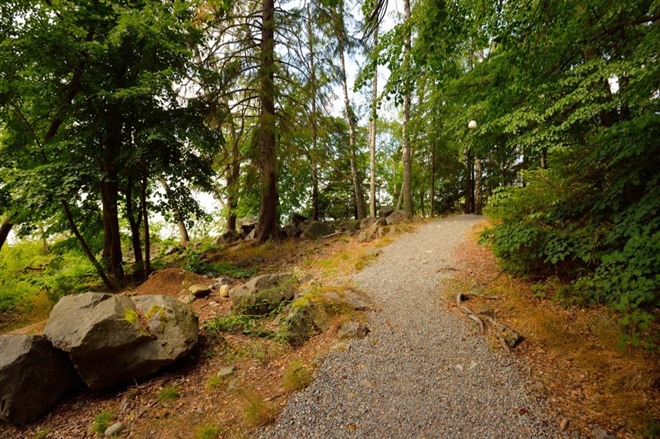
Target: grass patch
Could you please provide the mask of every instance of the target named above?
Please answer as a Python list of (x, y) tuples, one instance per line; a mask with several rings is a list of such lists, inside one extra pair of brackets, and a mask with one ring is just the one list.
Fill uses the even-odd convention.
[(114, 415), (111, 411), (107, 410), (101, 410), (95, 415), (93, 423), (91, 427), (92, 432), (94, 432), (102, 436), (109, 426), (111, 421), (114, 419)]
[(198, 428), (195, 435), (195, 439), (215, 439), (221, 437), (224, 431), (222, 427), (215, 425), (205, 425)]
[(170, 402), (176, 400), (180, 397), (180, 391), (178, 386), (174, 385), (173, 386), (169, 386), (162, 389), (159, 393), (157, 398), (159, 402)]
[(283, 386), (286, 391), (295, 391), (304, 389), (313, 381), (313, 373), (299, 360), (295, 360), (290, 363), (285, 372), (283, 379)]
[(271, 422), (275, 419), (277, 412), (273, 404), (269, 403), (258, 391), (251, 391), (244, 394), (243, 397), (245, 399), (244, 418), (247, 425), (253, 427), (258, 427), (263, 426)]
[(50, 430), (46, 429), (40, 429), (36, 431), (32, 437), (32, 439), (45, 439), (48, 435), (50, 432)]

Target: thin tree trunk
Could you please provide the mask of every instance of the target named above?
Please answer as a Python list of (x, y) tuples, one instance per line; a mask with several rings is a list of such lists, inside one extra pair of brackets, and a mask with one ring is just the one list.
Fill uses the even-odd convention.
[(133, 276), (137, 279), (144, 277), (144, 262), (141, 244), (140, 231), (140, 227), (142, 212), (141, 205), (139, 204), (137, 213), (134, 205), (133, 194), (133, 179), (129, 177), (128, 184), (128, 188), (126, 192), (126, 215), (128, 219), (131, 232), (131, 238), (135, 262), (133, 270)]
[[(411, 152), (409, 126), (411, 102), (410, 91), (409, 89), (404, 93), (403, 123), (403, 186), (402, 190), (403, 194), (403, 208), (407, 213), (413, 214), (411, 175), (411, 166), (412, 156)], [(404, 71), (409, 66), (409, 62), (411, 43), (411, 39), (410, 30), (405, 35), (404, 52)], [(410, 19), (410, 0), (404, 0), (404, 23)]]
[(162, 176), (160, 176), (159, 181), (165, 192), (179, 230), (180, 238), (182, 246), (186, 246), (190, 241), (189, 235), (182, 215), (177, 202), (171, 191), (166, 179)]
[(261, 51), (261, 63), (259, 71), (260, 88), (259, 92), (261, 108), (260, 113), (260, 142), (262, 178), (261, 187), (259, 221), (256, 236), (261, 241), (265, 241), (277, 233), (278, 220), (277, 213), (277, 167), (275, 121), (275, 94), (274, 71), (274, 51), (275, 13), (274, 0), (263, 0)]
[(146, 280), (151, 273), (150, 256), (150, 233), (148, 216), (147, 203), (148, 172), (145, 170), (141, 186), (140, 201), (142, 213), (142, 218), (144, 222), (144, 243), (145, 247), (144, 256), (144, 279)]
[(307, 3), (307, 26), (310, 57), (310, 71), (311, 101), (311, 117), (312, 139), (312, 147), (309, 155), (311, 167), (312, 179), (312, 220), (318, 221), (319, 217), (319, 197), (317, 149), (318, 145), (317, 104), (317, 86), (314, 37), (313, 33), (311, 7), (311, 3)]
[(81, 245), (84, 252), (96, 270), (103, 282), (110, 291), (115, 291), (118, 289), (116, 284), (113, 283), (106, 275), (102, 266), (95, 257), (75, 223), (73, 215), (67, 203), (63, 201), (62, 203), (67, 221), (71, 229)]
[(237, 218), (236, 214), (236, 210), (238, 206), (238, 187), (240, 175), (240, 166), (238, 144), (238, 138), (234, 137), (231, 142), (232, 144), (231, 152), (232, 156), (232, 161), (226, 174), (227, 186), (227, 205), (228, 209), (226, 221), (226, 229), (229, 231), (236, 231), (236, 222)]
[(357, 165), (356, 148), (356, 123), (354, 114), (349, 99), (346, 73), (344, 32), (343, 7), (342, 1), (341, 10), (341, 29), (338, 30), (337, 39), (338, 37), (338, 47), (341, 69), (341, 78), (344, 102), (344, 112), (349, 128), (349, 135), (350, 161), (351, 173), (354, 189), (354, 193), (357, 215), (357, 219), (362, 219), (366, 217), (365, 201)]
[(473, 193), (474, 187), (472, 177), (472, 173), (473, 161), (472, 154), (469, 149), (466, 148), (464, 152), (465, 162), (465, 199), (464, 214), (470, 214), (474, 212), (473, 208), (474, 204), (473, 198)]
[(436, 160), (435, 145), (432, 145), (431, 156), (431, 170), (430, 193), (430, 198), (429, 217), (433, 217), (435, 213), (434, 209), (435, 189), (435, 182)]
[(10, 221), (10, 217), (6, 217), (0, 226), (0, 251), (6, 241), (9, 234), (13, 226), (13, 225)]
[[(376, 140), (377, 118), (377, 111), (376, 104), (378, 97), (378, 90), (377, 86), (378, 74), (377, 63), (374, 68), (374, 73), (372, 81), (371, 100), (372, 98), (371, 106), (372, 105), (369, 131), (370, 135), (370, 216), (375, 217), (376, 213)], [(378, 39), (379, 27), (377, 23), (374, 30), (374, 51), (378, 44)]]
[(482, 215), (483, 201), (483, 183), (482, 168), (483, 164), (481, 159), (477, 158), (475, 161), (475, 208), (474, 213), (478, 215)]

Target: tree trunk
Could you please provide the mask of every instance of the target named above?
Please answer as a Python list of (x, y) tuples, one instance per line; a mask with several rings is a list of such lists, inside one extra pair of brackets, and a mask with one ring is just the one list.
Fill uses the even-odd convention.
[(0, 251), (6, 241), (9, 234), (13, 226), (13, 225), (10, 221), (10, 217), (6, 217), (0, 226)]
[(101, 184), (103, 215), (104, 237), (104, 243), (103, 258), (106, 265), (106, 269), (113, 281), (122, 286), (124, 279), (124, 274), (122, 264), (122, 258), (121, 241), (118, 218), (118, 207), (117, 203), (118, 195), (117, 175), (113, 173), (108, 173)]
[(474, 187), (472, 177), (473, 159), (472, 154), (469, 149), (466, 148), (464, 152), (465, 162), (465, 197), (464, 214), (470, 214), (474, 212), (474, 206), (473, 195)]
[[(370, 137), (370, 216), (375, 217), (376, 215), (376, 178), (375, 174), (376, 168), (376, 145), (377, 111), (376, 104), (378, 97), (378, 90), (377, 86), (378, 74), (377, 64), (376, 64), (372, 81), (371, 100), (372, 98), (371, 106), (372, 105), (369, 131)], [(374, 51), (378, 44), (378, 32), (379, 34), (378, 24), (376, 24), (374, 31)]]
[(311, 112), (312, 146), (309, 156), (310, 160), (312, 181), (312, 220), (318, 221), (319, 217), (319, 198), (318, 175), (318, 163), (317, 159), (318, 137), (317, 114), (317, 96), (315, 50), (312, 22), (311, 3), (307, 3), (307, 26), (310, 57), (310, 68), (311, 102)]
[(168, 199), (169, 204), (172, 211), (179, 230), (181, 244), (185, 247), (190, 241), (189, 235), (182, 215), (177, 202), (171, 191), (166, 179), (161, 176), (159, 180), (165, 192)]
[(140, 201), (142, 213), (142, 218), (144, 222), (144, 243), (145, 247), (144, 256), (144, 279), (146, 280), (151, 273), (150, 256), (150, 234), (147, 204), (148, 171), (145, 170), (142, 181), (140, 197)]
[(259, 241), (264, 241), (277, 233), (278, 220), (277, 209), (278, 199), (276, 174), (277, 170), (275, 118), (274, 50), (275, 12), (274, 0), (263, 0), (261, 51), (261, 62), (259, 73), (260, 87), (259, 91), (261, 108), (260, 113), (260, 135), (261, 169), (262, 173), (259, 220), (256, 234)]
[(431, 170), (430, 193), (430, 198), (429, 217), (433, 217), (435, 212), (434, 210), (435, 188), (436, 155), (435, 149), (435, 145), (432, 145), (431, 156)]
[(106, 132), (103, 141), (103, 156), (101, 164), (102, 179), (101, 184), (101, 196), (104, 233), (103, 259), (106, 265), (106, 271), (113, 282), (123, 285), (124, 278), (121, 243), (118, 215), (118, 203), (119, 193), (118, 172), (114, 162), (120, 154), (121, 146), (122, 123), (119, 108), (115, 104), (108, 109), (106, 120)]
[[(411, 164), (412, 158), (410, 142), (410, 130), (409, 123), (410, 119), (411, 99), (409, 87), (406, 87), (404, 98), (403, 118), (402, 122), (403, 126), (403, 186), (402, 190), (403, 194), (403, 208), (407, 213), (412, 214), (413, 210), (411, 175)], [(409, 65), (409, 61), (411, 44), (411, 36), (409, 30), (405, 37), (403, 61), (405, 71)], [(411, 14), (410, 9), (410, 0), (404, 0), (404, 21), (408, 22)]]
[(135, 261), (133, 271), (133, 275), (136, 279), (140, 279), (144, 277), (144, 262), (141, 244), (140, 231), (140, 227), (142, 212), (141, 205), (139, 202), (137, 212), (134, 205), (133, 194), (133, 179), (129, 177), (128, 184), (128, 188), (125, 195), (126, 197), (126, 215), (128, 219), (131, 233), (131, 239)]
[(344, 103), (344, 113), (349, 129), (349, 139), (351, 176), (353, 182), (355, 203), (356, 205), (357, 219), (362, 219), (366, 217), (366, 210), (363, 191), (357, 165), (356, 124), (355, 116), (349, 99), (347, 81), (345, 57), (345, 52), (346, 46), (345, 42), (346, 34), (344, 20), (344, 5), (342, 0), (338, 8), (339, 18), (336, 29), (341, 70), (341, 80)]
[(483, 163), (481, 159), (477, 158), (475, 161), (475, 206), (474, 213), (478, 215), (482, 215), (483, 201), (483, 182), (482, 169)]
[(232, 140), (232, 146), (231, 151), (232, 157), (232, 161), (226, 173), (227, 187), (227, 206), (228, 208), (226, 222), (226, 229), (229, 231), (236, 231), (236, 210), (238, 206), (238, 187), (240, 175), (240, 167), (238, 143), (239, 141), (234, 132), (234, 137)]
[(67, 203), (63, 201), (62, 203), (67, 221), (72, 231), (78, 240), (84, 252), (96, 270), (103, 282), (110, 291), (116, 291), (118, 286), (109, 279), (105, 273), (102, 265), (98, 262), (83, 236), (80, 232), (75, 223), (73, 215)]

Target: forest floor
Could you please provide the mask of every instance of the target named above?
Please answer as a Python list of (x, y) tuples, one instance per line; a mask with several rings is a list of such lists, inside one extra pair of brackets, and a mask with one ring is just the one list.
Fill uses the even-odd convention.
[[(605, 309), (566, 308), (550, 300), (539, 298), (532, 293), (532, 283), (501, 273), (489, 249), (476, 245), (479, 230), (485, 228), (485, 221), (475, 221), (476, 227), (462, 238), (439, 268), (431, 255), (422, 254), (417, 268), (428, 269), (428, 278), (421, 281), (430, 286), (435, 311), (456, 323), (457, 343), (485, 345), (488, 350), (472, 357), (475, 362), (489, 368), (505, 364), (526, 401), (512, 415), (518, 423), (528, 415), (536, 417), (529, 431), (547, 431), (569, 437), (651, 437), (658, 433), (649, 430), (660, 417), (658, 384), (660, 380), (657, 355), (643, 350), (617, 347), (618, 329), (615, 318)], [(276, 339), (233, 332), (217, 337), (202, 330), (202, 341), (194, 355), (149, 381), (119, 391), (98, 393), (79, 388), (50, 414), (37, 423), (18, 428), (0, 424), (0, 438), (92, 438), (118, 420), (127, 426), (121, 437), (148, 438), (237, 438), (261, 436), (282, 430), (289, 412), (287, 402), (293, 405), (320, 386), (334, 369), (342, 382), (345, 373), (332, 368), (338, 358), (359, 354), (359, 340), (347, 352), (333, 352), (338, 327), (347, 319), (360, 316), (337, 316), (329, 330), (296, 349)], [(292, 240), (262, 244), (250, 244), (207, 251), (203, 256), (208, 262), (221, 261), (263, 273), (286, 270), (323, 284), (355, 285), (362, 273), (381, 267), (387, 271), (388, 263), (380, 264), (398, 243), (419, 239), (416, 232), (452, 218), (409, 226), (397, 236), (359, 245), (354, 237), (342, 236), (316, 242)], [(503, 350), (489, 330), (482, 336), (456, 307), (453, 300), (458, 291), (470, 297), (465, 304), (476, 311), (489, 307), (498, 319), (524, 335), (524, 341), (510, 352)], [(178, 268), (166, 268), (129, 293), (178, 295), (191, 283), (210, 282), (206, 278)], [(214, 295), (192, 303), (202, 324), (229, 313), (230, 301)], [(373, 331), (363, 343), (385, 340), (378, 325), (388, 325), (386, 317), (387, 303), (381, 311), (365, 316)], [(373, 437), (356, 422), (346, 422), (327, 437)], [(446, 375), (460, 375), (456, 364), (444, 364)], [(427, 437), (447, 437), (437, 425)], [(261, 323), (276, 330), (278, 316)], [(38, 333), (44, 324), (36, 324), (22, 331)], [(464, 224), (454, 232), (458, 240), (468, 229)], [(468, 399), (478, 414), (479, 394), (476, 388), (476, 400)], [(309, 384), (315, 371), (318, 379), (302, 392), (294, 391)], [(422, 432), (409, 429), (407, 437), (421, 437)], [(398, 430), (403, 419), (391, 419)], [(532, 437), (522, 431), (513, 437)], [(475, 285), (480, 285), (479, 294), (473, 294)], [(466, 371), (473, 363), (460, 364)], [(440, 340), (453, 334), (438, 334)], [(426, 391), (420, 387), (420, 398)]]

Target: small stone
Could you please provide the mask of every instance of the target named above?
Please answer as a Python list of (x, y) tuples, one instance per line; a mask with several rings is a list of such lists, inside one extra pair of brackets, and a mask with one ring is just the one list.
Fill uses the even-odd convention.
[(344, 352), (349, 350), (351, 346), (350, 342), (346, 341), (340, 341), (335, 343), (331, 346), (331, 350), (334, 351), (340, 352)]
[(104, 435), (106, 437), (110, 437), (119, 433), (125, 428), (125, 425), (121, 422), (116, 422), (105, 430)]
[(368, 327), (363, 324), (354, 321), (350, 321), (343, 324), (339, 330), (337, 334), (339, 339), (345, 339), (358, 338), (362, 339), (366, 337), (370, 331)]
[(613, 435), (604, 429), (600, 427), (595, 427), (592, 431), (592, 435), (593, 439), (616, 439), (616, 436)]
[(456, 370), (462, 372), (463, 370), (463, 365), (461, 364), (457, 364), (455, 367)]
[(233, 393), (237, 391), (240, 387), (240, 381), (236, 378), (234, 378), (228, 383), (227, 388), (227, 392), (229, 393)]
[(223, 367), (216, 373), (217, 377), (222, 378), (232, 375), (235, 371), (236, 367), (232, 365), (230, 366)]
[(219, 297), (228, 298), (229, 296), (229, 294), (230, 286), (226, 284), (224, 284), (219, 287), (219, 292), (217, 293), (221, 296)]
[(196, 298), (208, 296), (211, 292), (211, 287), (207, 286), (208, 285), (197, 284), (193, 284), (188, 289), (191, 294)]
[(215, 301), (210, 301), (208, 304), (209, 306), (214, 307), (219, 307), (219, 303)]

